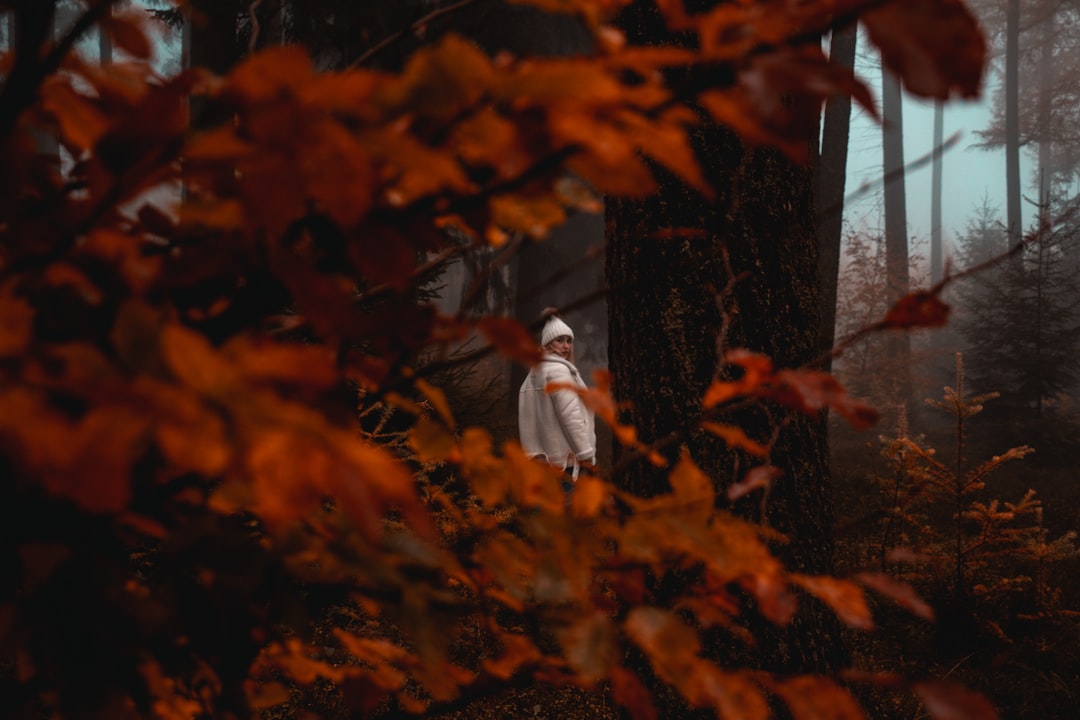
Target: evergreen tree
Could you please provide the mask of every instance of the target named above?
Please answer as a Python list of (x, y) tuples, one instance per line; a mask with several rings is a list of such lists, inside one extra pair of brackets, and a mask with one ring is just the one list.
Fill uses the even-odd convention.
[[(1080, 334), (1075, 315), (1080, 289), (1070, 256), (1076, 232), (1071, 222), (1044, 229), (1013, 261), (1002, 263), (981, 273), (958, 289), (960, 311), (957, 323), (965, 342), (971, 382), (976, 391), (999, 390), (1002, 397), (999, 415), (1043, 419), (1061, 395), (1071, 390), (1080, 370), (1080, 360), (1076, 356)], [(1000, 253), (1005, 243), (1004, 232), (985, 203), (970, 224), (961, 242), (961, 256), (966, 265), (977, 264)]]

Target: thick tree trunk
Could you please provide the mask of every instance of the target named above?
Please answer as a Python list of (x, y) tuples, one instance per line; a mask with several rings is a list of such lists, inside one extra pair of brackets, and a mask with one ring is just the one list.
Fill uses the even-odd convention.
[[(662, 177), (660, 191), (642, 200), (617, 199), (608, 201), (609, 362), (617, 401), (629, 403), (628, 417), (646, 443), (660, 440), (695, 417), (725, 348), (742, 347), (769, 355), (779, 366), (799, 366), (815, 358), (819, 345), (819, 289), (812, 173), (769, 149), (747, 150), (729, 130), (706, 127), (696, 137), (698, 153), (718, 196), (709, 202), (673, 179)], [(780, 553), (788, 565), (808, 572), (828, 572), (832, 566), (832, 510), (825, 425), (821, 420), (798, 415), (781, 431), (772, 460), (785, 473), (769, 495), (767, 523), (794, 538)], [(813, 612), (809, 610), (783, 634), (765, 641), (761, 660), (773, 669), (808, 672), (834, 669), (845, 661), (832, 617)], [(698, 465), (723, 489), (748, 466), (715, 437), (692, 429), (682, 442)], [(627, 490), (647, 496), (666, 491), (666, 473), (643, 462), (627, 462), (616, 448), (614, 481)], [(633, 42), (655, 42), (663, 25), (651, 4), (638, 3), (624, 16), (624, 27)], [(768, 440), (777, 417), (750, 411), (738, 420), (751, 436)], [(727, 336), (719, 336), (725, 320), (716, 297), (731, 277), (724, 255), (730, 257), (730, 271), (745, 275), (733, 291)], [(664, 453), (673, 458), (680, 448), (668, 446)], [(807, 138), (808, 147), (816, 147), (816, 136)]]
[[(849, 95), (838, 95), (829, 99), (825, 108), (821, 147), (816, 180), (818, 223), (817, 229), (819, 264), (819, 285), (821, 292), (820, 350), (823, 354), (831, 349), (835, 340), (837, 288), (843, 231), (843, 216), (852, 101)], [(853, 23), (832, 33), (830, 48), (830, 62), (849, 69), (854, 67), (857, 42), (857, 24)], [(831, 369), (831, 356), (826, 356), (823, 369)]]

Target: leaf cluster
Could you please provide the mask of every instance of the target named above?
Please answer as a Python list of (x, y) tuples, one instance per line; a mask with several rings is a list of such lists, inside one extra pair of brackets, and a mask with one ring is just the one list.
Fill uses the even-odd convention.
[[(599, 39), (597, 57), (547, 60), (488, 57), (454, 34), (413, 54), (401, 72), (317, 72), (302, 47), (273, 48), (254, 54), (224, 77), (196, 68), (162, 79), (146, 63), (152, 49), (142, 17), (88, 1), (69, 33), (54, 43), (48, 37), (53, 2), (9, 3), (17, 31), (0, 94), (0, 494), (6, 584), (0, 592), (0, 645), (14, 667), (3, 694), (12, 712), (40, 706), (58, 716), (244, 717), (286, 701), (294, 689), (332, 681), (358, 714), (430, 712), (515, 680), (610, 690), (635, 718), (656, 714), (642, 679), (622, 663), (629, 647), (644, 653), (653, 673), (689, 703), (725, 717), (765, 718), (778, 697), (797, 715), (862, 716), (840, 678), (784, 676), (706, 659), (700, 636), (712, 628), (752, 647), (747, 616), (784, 625), (804, 593), (823, 601), (851, 626), (871, 627), (864, 585), (913, 607), (908, 595), (880, 579), (847, 580), (791, 574), (771, 555), (763, 529), (716, 510), (715, 482), (685, 458), (670, 471), (672, 493), (646, 500), (623, 493), (597, 477), (582, 478), (568, 502), (555, 472), (526, 458), (515, 442), (496, 448), (484, 431), (456, 427), (452, 407), (417, 358), (479, 332), (493, 350), (527, 364), (540, 353), (526, 329), (508, 319), (446, 317), (418, 296), (433, 254), (461, 252), (461, 243), (500, 244), (512, 233), (541, 238), (570, 212), (595, 207), (598, 194), (643, 195), (655, 188), (654, 163), (704, 195), (709, 195), (687, 138), (698, 122), (726, 122), (746, 138), (798, 151), (795, 139), (826, 96), (844, 91), (871, 105), (863, 84), (827, 63), (814, 41), (834, 24), (861, 16), (882, 52), (914, 91), (937, 97), (976, 92), (983, 60), (982, 37), (960, 2), (727, 3), (694, 15), (677, 2), (657, 3), (672, 29), (697, 35), (696, 49), (628, 46), (607, 22), (622, 4), (585, 0), (541, 6), (580, 14)], [(769, 399), (809, 413), (831, 406), (861, 422), (869, 417), (828, 375), (772, 368), (765, 358), (735, 357), (746, 373), (734, 386), (714, 385), (706, 409), (732, 398)], [(937, 683), (853, 674), (848, 679), (914, 690), (936, 716), (990, 717), (984, 702)], [(97, 23), (133, 61), (102, 67), (70, 51), (77, 37)], [(735, 81), (683, 96), (666, 82), (669, 67), (730, 68)], [(494, 650), (474, 664), (453, 658), (454, 641), (480, 627)], [(450, 468), (470, 488), (467, 497), (451, 497), (419, 476), (434, 464)], [(649, 580), (677, 572), (694, 578), (675, 599), (654, 595)], [(403, 429), (366, 426), (373, 408), (391, 408), (408, 419)], [(735, 427), (718, 434), (747, 450), (757, 447)], [(506, 618), (531, 619), (538, 631), (529, 633)]]

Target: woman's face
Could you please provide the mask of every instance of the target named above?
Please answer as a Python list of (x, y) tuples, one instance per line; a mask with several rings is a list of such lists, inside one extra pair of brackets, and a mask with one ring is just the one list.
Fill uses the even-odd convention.
[(573, 344), (573, 340), (571, 336), (564, 335), (555, 338), (545, 347), (551, 352), (567, 360), (571, 359)]

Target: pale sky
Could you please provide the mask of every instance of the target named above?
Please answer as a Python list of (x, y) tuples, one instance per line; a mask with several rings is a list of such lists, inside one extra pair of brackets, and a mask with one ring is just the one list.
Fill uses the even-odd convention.
[[(983, 97), (976, 101), (954, 100), (946, 104), (943, 124), (945, 141), (959, 131), (959, 141), (943, 155), (943, 183), (942, 226), (946, 250), (965, 231), (968, 219), (986, 198), (998, 210), (1003, 221), (1006, 204), (1005, 177), (1005, 156), (1003, 150), (987, 151), (971, 147), (978, 141), (977, 132), (989, 124), (989, 95), (997, 83), (995, 75), (984, 80)], [(852, 118), (847, 176), (847, 194), (852, 194), (865, 182), (879, 182), (882, 175), (881, 127), (865, 112), (855, 105)], [(933, 103), (904, 94), (904, 163), (911, 163), (933, 151)], [(909, 236), (928, 245), (931, 231), (931, 166), (928, 162), (924, 167), (909, 172), (906, 177), (907, 213)], [(860, 197), (845, 208), (845, 220), (855, 227), (881, 228), (883, 224), (881, 216), (881, 192), (880, 187)], [(874, 97), (880, 101), (880, 71), (876, 65), (876, 56), (868, 57), (861, 48), (856, 70), (864, 80), (871, 84)], [(1023, 192), (1029, 195), (1030, 159), (1021, 151), (1021, 181), (1024, 185)], [(1029, 220), (1033, 208), (1022, 200), (1022, 216)]]

